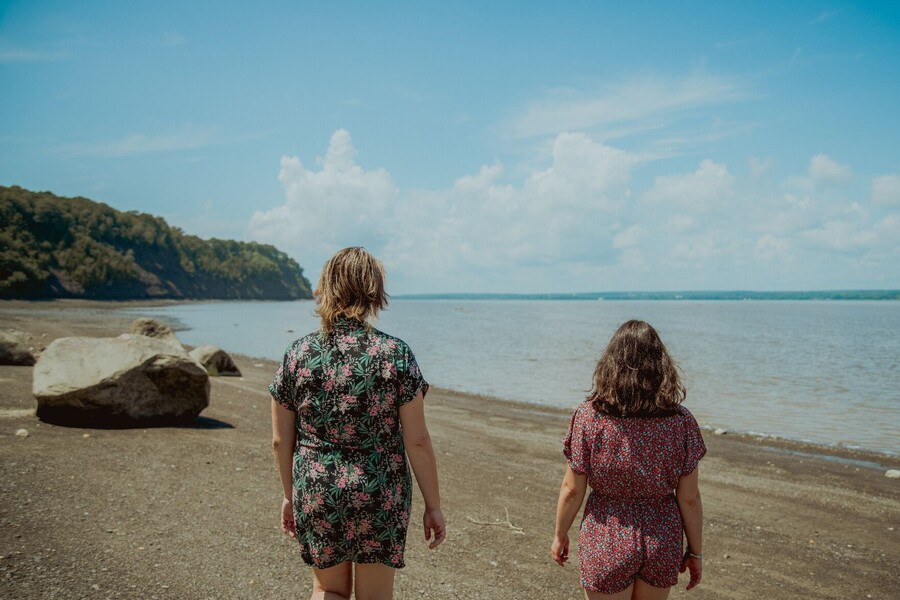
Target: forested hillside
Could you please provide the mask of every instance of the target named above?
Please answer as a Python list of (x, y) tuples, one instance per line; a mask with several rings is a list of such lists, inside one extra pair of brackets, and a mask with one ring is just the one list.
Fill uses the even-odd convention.
[(167, 298), (180, 299), (298, 299), (311, 297), (310, 285), (297, 262), (271, 245), (214, 239), (204, 240), (168, 225), (163, 218), (143, 213), (118, 211), (106, 205), (83, 198), (65, 198), (46, 192), (33, 192), (17, 186), (0, 187), (0, 298), (55, 298), (126, 299)]

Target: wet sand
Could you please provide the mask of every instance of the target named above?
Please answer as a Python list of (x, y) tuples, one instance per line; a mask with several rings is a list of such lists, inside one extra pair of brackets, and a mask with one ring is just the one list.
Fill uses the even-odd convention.
[[(277, 365), (271, 361), (235, 356), (244, 378), (213, 378), (211, 403), (195, 426), (116, 430), (66, 427), (39, 422), (34, 415), (30, 367), (0, 366), (0, 598), (286, 599), (308, 597), (309, 576), (293, 542), (278, 531), (280, 488), (270, 450), (270, 407), (266, 387)], [(700, 466), (705, 515), (704, 581), (697, 589), (685, 593), (686, 575), (669, 597), (702, 599), (815, 598), (896, 598), (900, 585), (900, 481), (885, 478), (885, 469), (900, 468), (898, 457), (729, 434), (721, 436), (705, 433), (709, 453)], [(420, 496), (415, 497), (405, 568), (397, 574), (396, 598), (470, 598), (499, 599), (580, 598), (576, 557), (563, 569), (549, 559), (556, 495), (565, 466), (560, 442), (568, 422), (568, 412), (433, 389), (427, 399), (429, 424), (438, 457), (449, 540), (429, 553), (416, 526), (423, 508)], [(38, 350), (57, 336), (110, 336), (126, 331), (132, 318), (109, 310), (123, 304), (79, 302), (0, 302), (0, 327), (23, 330)], [(28, 438), (14, 435), (19, 428), (28, 429)]]

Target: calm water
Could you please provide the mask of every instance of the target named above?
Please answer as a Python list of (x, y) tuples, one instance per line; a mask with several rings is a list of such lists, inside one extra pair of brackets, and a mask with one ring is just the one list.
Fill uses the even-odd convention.
[[(394, 300), (378, 322), (378, 327), (409, 342), (428, 381), (441, 387), (552, 406), (573, 407), (585, 397), (597, 357), (618, 325), (631, 317), (647, 320), (657, 328), (684, 372), (688, 391), (687, 405), (703, 424), (830, 444), (838, 443), (900, 454), (900, 303), (853, 301), (626, 301)], [(178, 333), (183, 342), (194, 345), (211, 344), (248, 355), (279, 359), (288, 342), (318, 327), (311, 301), (286, 303), (267, 302), (196, 304), (131, 311), (176, 319), (187, 329)]]

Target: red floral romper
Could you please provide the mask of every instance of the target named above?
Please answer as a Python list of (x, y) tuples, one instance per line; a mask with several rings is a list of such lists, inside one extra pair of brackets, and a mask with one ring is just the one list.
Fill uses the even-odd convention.
[(638, 577), (655, 587), (669, 587), (676, 584), (683, 555), (683, 523), (674, 494), (679, 478), (694, 471), (706, 450), (697, 421), (685, 407), (679, 407), (668, 417), (617, 417), (597, 412), (589, 401), (585, 401), (575, 410), (564, 444), (564, 452), (573, 471), (587, 475), (591, 490), (585, 509), (578, 540), (582, 587), (610, 595), (624, 590)]

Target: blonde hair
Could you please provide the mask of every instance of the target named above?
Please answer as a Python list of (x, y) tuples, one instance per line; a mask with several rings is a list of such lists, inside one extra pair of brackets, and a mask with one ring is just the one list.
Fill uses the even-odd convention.
[(368, 317), (377, 315), (378, 311), (387, 307), (388, 299), (384, 284), (385, 274), (383, 264), (362, 247), (349, 247), (341, 250), (334, 254), (323, 266), (316, 289), (313, 294), (317, 304), (315, 311), (320, 317), (322, 328), (325, 333), (331, 333), (337, 318), (344, 317), (365, 321)]

